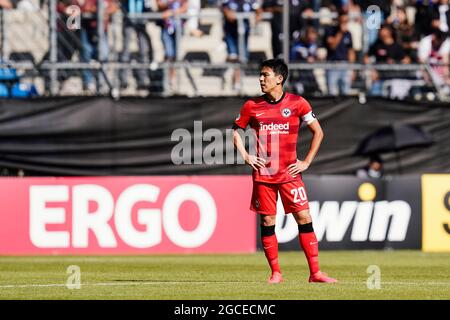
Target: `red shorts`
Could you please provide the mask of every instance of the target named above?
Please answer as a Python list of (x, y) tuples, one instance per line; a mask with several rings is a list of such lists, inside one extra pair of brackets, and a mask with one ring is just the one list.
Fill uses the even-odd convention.
[(279, 192), (286, 215), (287, 214), (309, 209), (309, 205), (305, 187), (303, 182), (300, 178), (296, 180), (279, 184), (274, 184), (264, 183), (253, 181), (253, 191), (250, 209), (260, 214), (271, 215), (275, 215), (277, 212), (277, 204), (278, 194)]

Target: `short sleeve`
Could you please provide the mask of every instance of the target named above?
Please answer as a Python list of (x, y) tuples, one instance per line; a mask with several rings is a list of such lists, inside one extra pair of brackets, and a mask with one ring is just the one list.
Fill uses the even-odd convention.
[(324, 38), (327, 39), (329, 37), (335, 36), (334, 35), (335, 31), (333, 27), (325, 27), (325, 34)]
[(396, 48), (395, 59), (393, 60), (400, 61), (405, 57), (405, 52), (404, 52), (402, 47), (400, 45), (396, 45)]
[(308, 101), (303, 98), (301, 98), (298, 105), (298, 112), (300, 119), (308, 124), (312, 123), (316, 118), (315, 114), (314, 114), (310, 105)]
[(377, 47), (377, 43), (375, 43), (371, 45), (368, 51), (368, 56), (371, 57), (376, 55)]
[(224, 0), (222, 1), (221, 2), (221, 6), (224, 8), (229, 8), (230, 2), (229, 0)]
[(245, 129), (250, 121), (250, 103), (248, 102), (246, 102), (241, 109), (239, 114), (236, 119), (234, 123), (239, 127), (243, 129)]
[(444, 42), (440, 49), (440, 52), (442, 49), (442, 55), (448, 55), (450, 52), (450, 40), (447, 38)]
[(424, 38), (420, 40), (418, 50), (418, 54), (419, 62), (425, 62), (429, 57), (431, 49), (431, 42), (428, 37), (424, 37)]
[(351, 33), (347, 31), (348, 43), (347, 48), (352, 49), (353, 47), (353, 42)]
[(260, 1), (258, 1), (254, 0), (253, 2), (252, 0), (252, 10), (255, 11), (262, 7), (262, 3), (261, 5)]

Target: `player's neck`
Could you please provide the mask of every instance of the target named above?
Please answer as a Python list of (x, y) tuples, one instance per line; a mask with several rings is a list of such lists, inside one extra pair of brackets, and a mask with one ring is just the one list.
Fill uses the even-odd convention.
[(266, 97), (267, 101), (271, 102), (272, 103), (277, 102), (283, 97), (284, 93), (284, 91), (282, 89), (271, 92), (267, 93), (266, 92)]

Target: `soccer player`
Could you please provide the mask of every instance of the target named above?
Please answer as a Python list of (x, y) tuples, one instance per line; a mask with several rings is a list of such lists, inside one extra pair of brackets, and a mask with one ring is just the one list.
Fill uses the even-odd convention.
[[(313, 228), (305, 187), (300, 174), (308, 169), (317, 153), (323, 138), (323, 131), (311, 108), (310, 104), (302, 97), (284, 91), (283, 86), (288, 76), (288, 68), (282, 59), (265, 60), (261, 65), (259, 82), (263, 95), (245, 102), (234, 124), (234, 144), (247, 164), (253, 168), (253, 191), (250, 209), (256, 212), (260, 217), (261, 238), (265, 254), (272, 272), (268, 283), (278, 283), (282, 281), (282, 276), (278, 260), (278, 241), (275, 233), (276, 211), (277, 198), (279, 192), (286, 213), (292, 213), (298, 225), (299, 235), (299, 241), (307, 259), (310, 271), (309, 282), (338, 282), (320, 271), (318, 260), (318, 243)], [(306, 123), (313, 136), (311, 142), (309, 150), (304, 160), (297, 159), (296, 148), (299, 128), (302, 122)], [(254, 155), (248, 153), (239, 134), (238, 129), (245, 129), (249, 125), (253, 129), (257, 139), (256, 151)]]

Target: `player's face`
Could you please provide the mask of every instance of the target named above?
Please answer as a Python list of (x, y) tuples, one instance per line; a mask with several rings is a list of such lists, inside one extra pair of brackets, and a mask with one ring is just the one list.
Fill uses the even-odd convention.
[(259, 80), (261, 89), (263, 93), (267, 93), (271, 92), (282, 83), (283, 77), (280, 75), (275, 75), (275, 74), (271, 68), (267, 67), (263, 67), (260, 72), (260, 75)]

